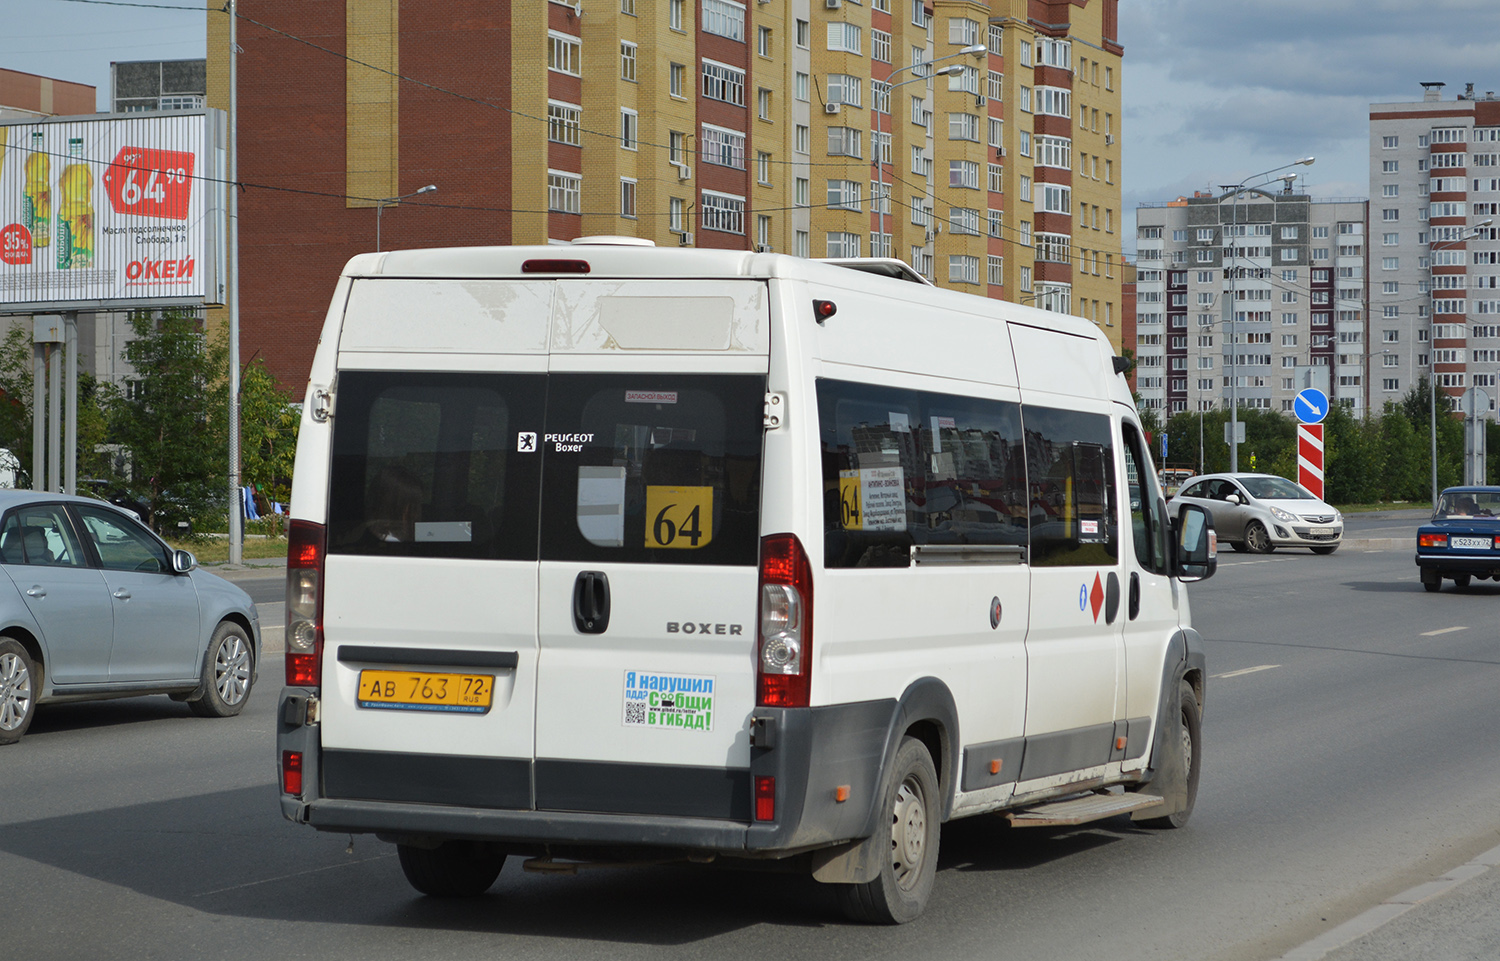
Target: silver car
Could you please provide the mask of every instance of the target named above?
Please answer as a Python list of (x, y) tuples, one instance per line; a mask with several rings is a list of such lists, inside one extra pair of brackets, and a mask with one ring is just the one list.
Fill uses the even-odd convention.
[(244, 590), (198, 568), (191, 552), (177, 551), (119, 509), (94, 499), (40, 492), (0, 490), (0, 722), (0, 745), (20, 740), (41, 703), (166, 693), (206, 718), (239, 714), (254, 684), (261, 651), (261, 635), (256, 608)]
[(1276, 475), (1223, 473), (1197, 476), (1186, 482), (1168, 505), (1173, 514), (1179, 505), (1188, 503), (1200, 505), (1210, 512), (1219, 539), (1230, 543), (1238, 550), (1265, 554), (1278, 547), (1306, 547), (1319, 554), (1331, 554), (1340, 546), (1343, 530), (1343, 518), (1339, 512), (1296, 483)]

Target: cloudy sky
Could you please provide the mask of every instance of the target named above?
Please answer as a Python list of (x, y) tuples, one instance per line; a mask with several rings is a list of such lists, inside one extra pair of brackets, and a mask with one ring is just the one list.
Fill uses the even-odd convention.
[[(1121, 0), (1121, 40), (1124, 45), (1124, 236), (1130, 252), (1135, 205), (1215, 188), (1311, 154), (1319, 159), (1303, 169), (1303, 187), (1316, 197), (1365, 197), (1368, 192), (1368, 109), (1370, 103), (1419, 100), (1421, 81), (1444, 81), (1448, 100), (1472, 81), (1480, 95), (1500, 87), (1500, 0)], [(0, 66), (97, 86), (101, 108), (108, 106), (110, 61), (203, 57), (206, 15), (203, 4), (184, 0), (135, 0), (187, 8), (178, 11), (55, 0), (0, 0)]]

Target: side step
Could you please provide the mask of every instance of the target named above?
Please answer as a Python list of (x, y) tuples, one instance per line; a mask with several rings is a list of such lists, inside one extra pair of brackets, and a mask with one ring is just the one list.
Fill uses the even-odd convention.
[(1047, 803), (1007, 812), (1005, 816), (1014, 828), (1076, 825), (1107, 818), (1164, 803), (1162, 797), (1147, 794), (1124, 793), (1120, 794), (1091, 794), (1071, 799)]

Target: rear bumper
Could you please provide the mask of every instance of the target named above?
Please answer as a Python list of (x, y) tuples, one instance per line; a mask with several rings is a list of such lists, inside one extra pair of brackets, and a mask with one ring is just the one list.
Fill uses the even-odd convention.
[[(322, 750), (319, 725), (305, 723), (305, 700), (315, 692), (304, 689), (283, 689), (277, 749), (302, 754), (303, 794), (279, 796), (282, 812), (289, 820), (336, 833), (377, 833), (384, 837), (460, 838), (529, 845), (671, 849), (753, 857), (778, 857), (867, 836), (897, 702), (888, 700), (806, 709), (757, 709), (754, 716), (750, 767), (720, 769), (534, 759), (461, 758), (445, 755)], [(752, 821), (754, 781), (763, 777), (775, 778), (775, 819)]]
[(1500, 580), (1500, 554), (1484, 554), (1467, 555), (1454, 553), (1432, 554), (1417, 553), (1416, 564), (1424, 571), (1434, 571), (1443, 576), (1451, 576), (1457, 574), (1466, 574), (1479, 577), (1494, 577)]

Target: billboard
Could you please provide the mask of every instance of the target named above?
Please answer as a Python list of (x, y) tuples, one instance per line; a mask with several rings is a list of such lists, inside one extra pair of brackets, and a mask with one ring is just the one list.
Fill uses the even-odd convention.
[(166, 114), (132, 115), (109, 114), (0, 123), (0, 314), (224, 303), (221, 240), (224, 232), (224, 112), (208, 110)]

